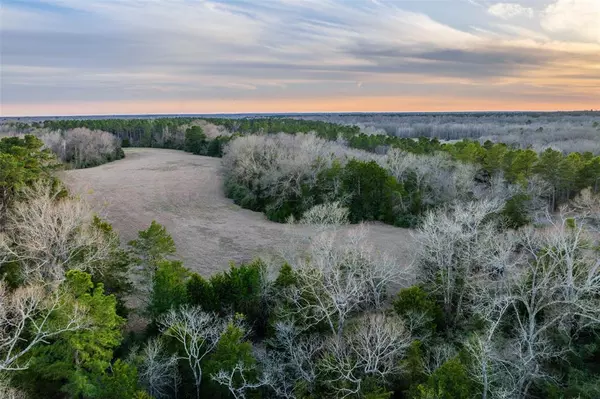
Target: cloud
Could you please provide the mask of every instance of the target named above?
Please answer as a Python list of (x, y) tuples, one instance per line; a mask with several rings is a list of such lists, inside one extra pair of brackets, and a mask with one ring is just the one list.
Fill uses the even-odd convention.
[[(475, 102), (490, 94), (485, 87), (510, 84), (515, 100), (526, 94), (517, 88), (534, 81), (537, 86), (562, 85), (565, 93), (583, 86), (577, 76), (586, 76), (590, 93), (600, 87), (600, 78), (594, 79), (600, 46), (554, 21), (540, 29), (538, 17), (503, 19), (467, 2), (453, 3), (452, 8), (460, 17), (453, 17), (423, 2), (319, 0), (252, 1), (206, 0), (187, 1), (105, 0), (90, 1), (72, 0), (5, 0), (1, 10), (2, 60), (0, 93), (3, 109), (8, 105), (47, 102), (66, 104), (95, 101), (114, 102), (154, 101), (163, 105), (166, 101), (200, 103), (251, 100), (266, 107), (283, 94), (292, 98), (337, 98), (349, 96), (359, 103), (364, 98), (406, 93), (443, 97), (467, 87)], [(543, 17), (548, 18), (557, 11), (548, 6)], [(529, 16), (528, 8), (520, 6), (520, 16)], [(516, 12), (504, 9), (506, 17)]]
[(496, 3), (488, 8), (488, 13), (495, 16), (500, 18), (507, 19), (518, 17), (524, 17), (531, 18), (534, 16), (534, 12), (532, 8), (524, 7), (519, 4), (513, 3)]
[(541, 21), (541, 26), (548, 32), (565, 34), (574, 39), (587, 41), (596, 43), (600, 43), (600, 0), (558, 0), (547, 6), (543, 13)]

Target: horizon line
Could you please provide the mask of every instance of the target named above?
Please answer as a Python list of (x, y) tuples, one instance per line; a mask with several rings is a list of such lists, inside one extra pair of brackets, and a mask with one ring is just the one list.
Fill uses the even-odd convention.
[(574, 109), (570, 110), (546, 110), (542, 111), (530, 110), (488, 110), (484, 111), (480, 110), (430, 111), (358, 111), (314, 112), (223, 112), (201, 113), (146, 113), (128, 114), (124, 113), (106, 114), (65, 114), (43, 115), (0, 115), (0, 119), (37, 118), (46, 118), (69, 117), (73, 118), (90, 117), (121, 117), (144, 116), (148, 117), (157, 116), (174, 116), (178, 117), (195, 116), (228, 115), (313, 115), (340, 114), (350, 115), (363, 114), (474, 114), (497, 113), (551, 113), (600, 112), (600, 109)]

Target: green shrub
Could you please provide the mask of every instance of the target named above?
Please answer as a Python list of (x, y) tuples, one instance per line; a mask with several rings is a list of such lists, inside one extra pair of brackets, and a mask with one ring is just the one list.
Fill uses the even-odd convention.
[(192, 126), (186, 130), (185, 135), (185, 141), (184, 148), (185, 150), (194, 154), (206, 154), (206, 136), (200, 126)]
[(193, 273), (186, 284), (187, 299), (188, 303), (202, 307), (207, 312), (220, 310), (220, 303), (210, 282), (205, 279), (197, 273)]
[(416, 316), (420, 321), (420, 325), (416, 326), (415, 334), (422, 336), (427, 337), (435, 333), (437, 325), (441, 325), (443, 321), (442, 311), (437, 304), (421, 286), (414, 286), (400, 290), (393, 304), (395, 310), (398, 315), (406, 319)]
[(154, 274), (152, 282), (152, 290), (147, 310), (152, 320), (156, 320), (159, 316), (172, 308), (176, 308), (186, 303), (188, 298), (185, 282), (189, 274), (188, 270), (183, 266), (182, 262), (178, 261), (162, 260), (157, 265), (157, 269)]
[(417, 393), (414, 399), (471, 399), (477, 395), (467, 372), (465, 365), (456, 357), (447, 361), (430, 375), (426, 383), (419, 385), (417, 389)]
[(530, 223), (531, 221), (526, 206), (531, 197), (525, 194), (518, 194), (507, 200), (505, 205), (500, 215), (503, 216), (506, 223), (507, 227), (516, 229)]

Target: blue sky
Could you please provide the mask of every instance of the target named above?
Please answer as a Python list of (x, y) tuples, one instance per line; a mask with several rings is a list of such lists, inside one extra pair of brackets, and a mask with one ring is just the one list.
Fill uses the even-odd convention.
[(478, 0), (420, 0), (408, 1), (364, 0), (219, 0), (3, 0), (0, 11), (1, 61), (0, 103), (2, 115), (151, 113), (370, 111), (407, 111), (535, 109), (600, 109), (600, 0), (524, 0), (509, 2)]

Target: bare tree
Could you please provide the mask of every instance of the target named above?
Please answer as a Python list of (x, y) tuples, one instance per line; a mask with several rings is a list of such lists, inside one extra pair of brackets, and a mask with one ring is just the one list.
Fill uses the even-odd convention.
[(291, 263), (296, 267), (297, 285), (286, 292), (287, 299), (293, 306), (292, 313), (302, 319), (302, 325), (308, 328), (324, 321), (334, 335), (341, 337), (346, 320), (356, 311), (366, 309), (376, 309), (382, 306), (386, 291), (390, 284), (401, 282), (408, 272), (400, 267), (389, 257), (376, 251), (366, 241), (366, 227), (362, 225), (344, 232), (338, 231), (324, 231), (313, 237), (306, 255)]
[(185, 356), (179, 358), (187, 361), (193, 374), (196, 387), (196, 392), (198, 399), (200, 396), (200, 387), (202, 380), (202, 361), (217, 345), (221, 336), (227, 327), (227, 321), (212, 313), (206, 313), (199, 307), (184, 306), (177, 310), (173, 309), (160, 317), (158, 321), (161, 332), (167, 336), (175, 338), (182, 346)]
[(0, 238), (0, 252), (19, 262), (23, 278), (27, 281), (63, 280), (65, 271), (74, 268), (90, 272), (102, 272), (102, 263), (112, 255), (112, 250), (117, 244), (116, 237), (110, 238), (93, 225), (93, 215), (87, 204), (78, 198), (59, 198), (59, 194), (49, 185), (41, 182), (23, 190), (23, 200), (17, 203), (9, 210), (4, 238)]
[(588, 220), (591, 226), (595, 229), (600, 229), (600, 195), (594, 193), (591, 188), (584, 188), (579, 194), (571, 203), (572, 208), (586, 220)]
[(507, 297), (512, 309), (511, 316), (515, 321), (516, 337), (512, 343), (511, 365), (519, 370), (519, 388), (522, 395), (526, 395), (532, 383), (537, 379), (550, 377), (542, 366), (546, 360), (562, 355), (568, 348), (556, 347), (550, 338), (552, 334), (560, 333), (571, 339), (583, 328), (600, 325), (600, 260), (589, 249), (589, 242), (582, 223), (572, 219), (562, 217), (545, 230), (526, 229), (521, 235), (521, 244), (528, 258), (524, 265), (511, 275), (507, 285)]
[(314, 226), (318, 228), (318, 230), (323, 230), (329, 228), (333, 228), (349, 224), (349, 210), (341, 205), (340, 201), (336, 201), (331, 203), (326, 203), (314, 206), (303, 214), (299, 224)]
[(357, 325), (349, 331), (349, 343), (359, 362), (365, 374), (374, 376), (383, 381), (388, 377), (399, 371), (399, 360), (409, 346), (412, 340), (411, 333), (405, 327), (401, 320), (397, 317), (378, 313), (364, 315), (357, 321)]
[(278, 322), (275, 326), (275, 336), (267, 342), (273, 349), (263, 353), (257, 353), (258, 357), (263, 369), (264, 379), (267, 385), (272, 388), (277, 396), (290, 399), (298, 397), (296, 391), (299, 382), (303, 382), (311, 390), (318, 377), (317, 358), (323, 350), (324, 344), (323, 339), (319, 335), (303, 336), (299, 328), (289, 322)]
[(249, 381), (247, 377), (248, 373), (254, 372), (256, 370), (256, 366), (250, 366), (246, 365), (242, 362), (238, 362), (234, 368), (228, 371), (224, 370), (221, 370), (217, 373), (211, 376), (212, 380), (226, 387), (235, 399), (246, 399), (246, 391), (259, 388), (270, 383), (262, 377), (253, 382)]
[(346, 332), (343, 340), (331, 339), (326, 348), (327, 355), (321, 359), (321, 365), (326, 377), (326, 383), (336, 392), (336, 396), (341, 398), (358, 394), (361, 389), (361, 384), (365, 377), (371, 377), (383, 385), (389, 382), (389, 378), (398, 372), (401, 359), (412, 341), (411, 335), (398, 317), (375, 313), (365, 315), (356, 320), (355, 325)]
[[(471, 303), (472, 308), (486, 324), (486, 328), (466, 345), (478, 365), (470, 371), (475, 379), (482, 384), (484, 396), (491, 395), (495, 397), (527, 397), (532, 385), (541, 380), (551, 380), (555, 377), (546, 366), (548, 361), (562, 357), (570, 349), (569, 345), (557, 344), (555, 338), (561, 336), (569, 343), (582, 329), (599, 326), (600, 319), (600, 261), (590, 245), (589, 237), (581, 221), (561, 215), (555, 220), (550, 220), (548, 226), (542, 229), (527, 228), (520, 231), (516, 238), (522, 256), (515, 256), (514, 263), (506, 262), (501, 277), (494, 280), (488, 279), (473, 297)], [(498, 327), (506, 320), (510, 321), (512, 332), (508, 336)]]
[(184, 131), (193, 126), (197, 126), (201, 127), (204, 133), (208, 138), (213, 139), (220, 137), (227, 137), (233, 135), (225, 126), (217, 125), (211, 123), (202, 119), (198, 119), (186, 124), (179, 127)]
[[(378, 159), (377, 155), (363, 151), (351, 149), (341, 143), (333, 142), (322, 139), (311, 133), (294, 135), (280, 133), (275, 135), (253, 135), (236, 138), (227, 147), (222, 161), (228, 178), (239, 184), (254, 190), (258, 189), (270, 198), (279, 200), (272, 206), (276, 208), (282, 204), (291, 196), (302, 197), (303, 187), (315, 187), (320, 172), (328, 168), (336, 161), (343, 165), (350, 159)], [(341, 187), (335, 181), (330, 189), (334, 196)], [(305, 204), (308, 209), (313, 204)]]
[(471, 378), (481, 385), (482, 393), (482, 399), (494, 398), (495, 399), (508, 399), (518, 397), (518, 388), (519, 370), (514, 368), (506, 358), (504, 353), (505, 349), (497, 341), (492, 326), (482, 334), (478, 334), (469, 339), (464, 346), (471, 359), (472, 364), (469, 370)]
[(414, 180), (425, 204), (432, 205), (446, 204), (458, 200), (465, 200), (476, 191), (489, 192), (488, 188), (475, 182), (475, 177), (478, 171), (474, 165), (459, 162), (452, 159), (449, 154), (440, 152), (432, 155), (421, 155), (409, 153), (396, 149), (390, 149), (381, 161), (381, 166), (387, 169), (389, 173), (399, 181), (403, 182), (410, 178)]
[(67, 320), (63, 323), (58, 324), (50, 321), (50, 316), (65, 305), (62, 296), (62, 290), (54, 285), (31, 285), (20, 287), (11, 291), (0, 281), (0, 372), (22, 370), (28, 368), (28, 363), (20, 364), (19, 360), (38, 345), (48, 343), (48, 339), (66, 332), (87, 328), (86, 311), (75, 305), (72, 309)]
[(116, 136), (110, 133), (103, 131), (93, 131), (86, 128), (77, 128), (63, 132), (56, 131), (45, 133), (39, 137), (44, 143), (46, 148), (48, 148), (53, 152), (64, 162), (72, 163), (76, 167), (83, 167), (99, 165), (114, 158), (119, 147), (119, 142)]
[(479, 289), (472, 284), (481, 280), (481, 276), (500, 276), (510, 260), (514, 250), (514, 241), (506, 234), (499, 233), (497, 225), (489, 217), (501, 209), (502, 204), (495, 199), (456, 204), (451, 207), (428, 213), (424, 218), (417, 235), (419, 244), (418, 262), (420, 266), (419, 279), (443, 299), (444, 311), (449, 323), (454, 325), (469, 312), (471, 295)]
[(171, 390), (176, 393), (179, 382), (179, 375), (177, 365), (177, 357), (173, 355), (170, 356), (165, 353), (162, 341), (157, 338), (149, 340), (142, 352), (142, 360), (138, 367), (139, 376), (140, 382), (151, 396), (156, 399), (169, 398)]

